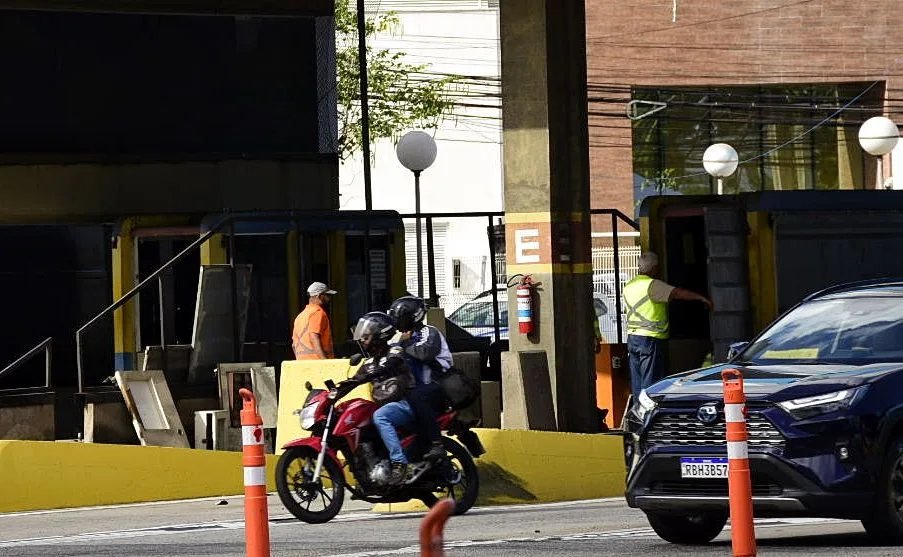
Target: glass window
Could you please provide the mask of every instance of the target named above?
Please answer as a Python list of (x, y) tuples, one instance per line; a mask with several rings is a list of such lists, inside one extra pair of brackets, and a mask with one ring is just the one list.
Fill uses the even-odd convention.
[[(635, 199), (638, 204), (645, 196), (657, 194), (710, 194), (716, 191), (714, 179), (707, 174), (702, 165), (703, 152), (713, 143), (726, 142), (737, 150), (741, 163), (736, 173), (724, 180), (724, 193), (779, 190), (820, 189), (859, 189), (863, 187), (863, 156), (857, 140), (859, 124), (869, 116), (880, 112), (881, 87), (874, 87), (839, 115), (834, 113), (868, 89), (870, 83), (710, 87), (634, 88), (633, 100), (665, 103), (666, 107), (632, 123)], [(650, 111), (653, 105), (638, 105), (638, 112)]]
[(898, 296), (876, 295), (866, 295), (858, 297), (816, 300), (801, 305), (776, 323), (740, 355), (739, 360), (754, 363), (845, 363), (860, 364), (889, 361), (903, 361), (903, 298)]

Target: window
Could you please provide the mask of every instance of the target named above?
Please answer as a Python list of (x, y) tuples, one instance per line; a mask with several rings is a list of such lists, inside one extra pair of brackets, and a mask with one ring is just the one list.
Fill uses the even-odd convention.
[(756, 363), (792, 362), (797, 363), (863, 363), (887, 361), (903, 361), (903, 298), (897, 296), (873, 295), (822, 299), (803, 304), (780, 320), (740, 355), (739, 359)]
[[(718, 87), (634, 88), (633, 99), (666, 103), (665, 108), (633, 122), (633, 151), (635, 194), (637, 201), (650, 194), (714, 194), (715, 182), (702, 167), (702, 155), (709, 144), (726, 142), (736, 149), (742, 163), (735, 174), (724, 181), (725, 193), (773, 190), (822, 189), (863, 189), (864, 183), (862, 150), (857, 145), (858, 126), (870, 115), (870, 106), (878, 115), (883, 88), (874, 87), (839, 115), (810, 130), (869, 88), (869, 83), (842, 84)], [(640, 104), (639, 111), (649, 110)]]

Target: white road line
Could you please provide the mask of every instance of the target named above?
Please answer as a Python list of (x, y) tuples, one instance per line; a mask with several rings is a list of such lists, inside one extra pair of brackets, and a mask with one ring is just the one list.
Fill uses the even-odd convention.
[[(658, 537), (651, 528), (635, 528), (633, 529), (614, 530), (599, 532), (590, 532), (556, 536), (520, 537), (499, 539), (446, 541), (444, 545), (445, 549), (451, 549), (478, 546), (501, 545), (511, 543), (533, 543), (551, 541), (574, 542), (616, 538)], [(755, 526), (759, 528), (769, 528), (792, 525), (849, 522), (844, 520), (809, 518), (789, 518), (785, 519), (761, 519), (756, 521)], [(377, 557), (391, 555), (406, 555), (410, 554), (419, 555), (421, 550), (419, 546), (407, 546), (398, 549), (339, 554), (331, 555), (326, 557)], [(724, 531), (730, 532), (729, 524)]]
[[(244, 495), (231, 495), (224, 496), (149, 502), (79, 507), (56, 509), (0, 513), (0, 522), (5, 518), (63, 513), (82, 512), (95, 510), (126, 509), (136, 507), (177, 505), (178, 504), (224, 500), (229, 501), (243, 501)], [(551, 508), (610, 502), (624, 502), (624, 497), (605, 498), (533, 504), (529, 503), (503, 506), (484, 507), (483, 508), (504, 511), (509, 509), (514, 510), (524, 508)], [(269, 493), (268, 495), (275, 497), (276, 493)], [(393, 513), (396, 517), (400, 513)]]
[[(244, 528), (244, 519), (201, 523), (192, 523), (67, 535), (0, 541), (0, 548), (28, 546), (87, 543), (93, 541), (205, 532), (221, 530), (239, 530)], [(562, 536), (531, 537), (447, 542), (447, 547), (466, 547), (476, 545), (495, 545), (514, 542), (565, 541), (591, 540), (618, 537), (656, 536), (651, 528), (635, 528), (631, 529), (581, 533)], [(557, 508), (621, 500), (620, 498), (528, 505), (516, 505), (474, 508), (467, 515), (497, 513), (508, 513), (546, 508)], [(418, 518), (423, 516), (423, 512), (391, 513), (374, 513), (366, 511), (338, 515), (333, 522), (351, 522), (406, 518)], [(821, 523), (846, 522), (842, 520), (810, 518), (784, 518), (780, 519), (760, 519), (755, 522), (756, 528), (789, 526)], [(337, 555), (332, 557), (359, 557), (419, 553), (419, 547), (410, 546), (392, 550)], [(271, 516), (271, 527), (286, 526), (296, 527), (303, 524), (290, 515)], [(729, 531), (729, 524), (725, 530)]]

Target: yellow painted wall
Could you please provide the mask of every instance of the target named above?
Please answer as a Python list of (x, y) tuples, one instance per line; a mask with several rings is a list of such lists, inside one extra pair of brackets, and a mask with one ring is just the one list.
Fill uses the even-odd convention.
[[(20, 441), (0, 441), (0, 475), (7, 479), (0, 493), (0, 512), (6, 512), (195, 498), (243, 493), (242, 453), (235, 452), (98, 444)], [(271, 454), (268, 458), (268, 489), (275, 489), (274, 471), (276, 459)]]

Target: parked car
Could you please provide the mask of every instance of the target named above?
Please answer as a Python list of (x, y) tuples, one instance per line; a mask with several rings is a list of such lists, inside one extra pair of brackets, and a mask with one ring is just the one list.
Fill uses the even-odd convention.
[(673, 375), (640, 392), (623, 419), (624, 451), (627, 467), (626, 498), (629, 506), (643, 510), (656, 534), (672, 543), (705, 544), (720, 533), (729, 515), (722, 370), (734, 367), (742, 372), (747, 400), (746, 417), (754, 512), (755, 517), (803, 516), (860, 520), (870, 536), (884, 541), (903, 542), (903, 281), (882, 280), (841, 285), (816, 293), (788, 311), (725, 364)]
[[(481, 337), (494, 337), (494, 315), (491, 291), (484, 291), (459, 307), (446, 318), (474, 336)], [(599, 293), (593, 293), (593, 300), (594, 309), (598, 318), (600, 331), (604, 339), (609, 342), (614, 342), (617, 337), (617, 323), (615, 315), (615, 306), (613, 298)], [(497, 292), (499, 309), (500, 339), (508, 339), (508, 302), (506, 289), (500, 288)], [(622, 338), (626, 339), (626, 330), (622, 330)], [(627, 322), (622, 318), (622, 327)]]

